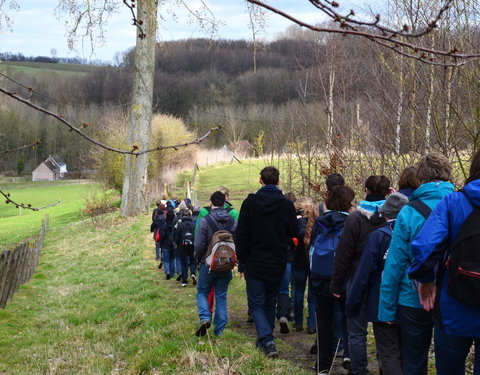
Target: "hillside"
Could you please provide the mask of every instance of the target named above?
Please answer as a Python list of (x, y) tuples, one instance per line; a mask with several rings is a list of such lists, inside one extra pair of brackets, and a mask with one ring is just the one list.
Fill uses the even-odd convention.
[(42, 73), (46, 71), (53, 71), (64, 74), (83, 74), (95, 71), (100, 67), (93, 65), (74, 64), (58, 63), (36, 62), (8, 61), (2, 61), (0, 64), (0, 72), (16, 73), (20, 73), (37, 74)]

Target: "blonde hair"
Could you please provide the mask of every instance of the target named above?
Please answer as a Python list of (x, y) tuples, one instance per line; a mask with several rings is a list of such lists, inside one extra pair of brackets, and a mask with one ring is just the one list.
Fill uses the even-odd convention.
[(215, 190), (220, 192), (222, 193), (226, 196), (229, 195), (229, 189), (226, 187), (224, 186), (220, 186)]
[(308, 249), (313, 228), (314, 223), (317, 216), (319, 216), (318, 205), (314, 203), (312, 199), (307, 197), (301, 197), (296, 201), (294, 205), (296, 210), (303, 210), (303, 217), (307, 217), (307, 224), (304, 239), (305, 248)]

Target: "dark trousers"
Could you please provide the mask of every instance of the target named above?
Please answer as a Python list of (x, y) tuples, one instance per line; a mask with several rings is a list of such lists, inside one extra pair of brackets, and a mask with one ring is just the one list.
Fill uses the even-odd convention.
[[(319, 293), (315, 291), (316, 310), (317, 340), (318, 351), (317, 349), (317, 371), (329, 370), (332, 364), (334, 357), (334, 352), (337, 346), (338, 342), (334, 342), (335, 310), (335, 305), (339, 303), (343, 318), (343, 334), (345, 343), (348, 341), (346, 328), (345, 313), (345, 299), (337, 299), (332, 296), (325, 295), (325, 293)], [(348, 357), (348, 345), (344, 345), (344, 357)]]
[(191, 275), (196, 273), (196, 264), (195, 260), (193, 256), (194, 252), (194, 248), (192, 247), (183, 247), (181, 248), (182, 266), (181, 272), (182, 276), (182, 282), (186, 283), (189, 275), (189, 270)]
[(280, 285), (270, 285), (249, 277), (245, 274), (246, 287), (249, 311), (254, 321), (257, 334), (256, 346), (264, 348), (271, 342), (274, 341), (273, 332), (275, 321), (275, 308)]
[(375, 338), (377, 357), (377, 362), (378, 360), (381, 375), (402, 375), (401, 337), (401, 330), (399, 324), (389, 324), (381, 322), (373, 322), (373, 330)]
[(480, 375), (480, 339), (469, 337), (463, 337), (447, 334), (442, 327), (435, 325), (434, 337), (435, 347), (435, 352), (437, 375), (465, 375), (465, 363), (472, 345), (475, 344), (474, 375)]
[(367, 307), (364, 302), (357, 317), (353, 318), (347, 318), (348, 340), (352, 371), (353, 375), (367, 375), (368, 373), (367, 343), (368, 321), (368, 316)]
[(428, 371), (428, 355), (431, 342), (433, 326), (433, 319), (432, 312), (428, 312), (421, 308), (408, 307), (399, 305), (397, 310), (397, 314), (401, 328), (403, 364), (403, 375), (427, 375)]

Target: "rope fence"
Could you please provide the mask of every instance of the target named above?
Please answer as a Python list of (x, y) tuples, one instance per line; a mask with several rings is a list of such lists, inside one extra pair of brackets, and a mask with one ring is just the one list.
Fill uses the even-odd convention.
[(48, 214), (42, 222), (41, 228), (38, 234), (32, 238), (5, 250), (0, 253), (0, 308), (5, 308), (7, 302), (12, 300), (13, 295), (19, 288), (23, 284), (29, 281), (33, 275), (38, 264), (45, 235), (48, 228)]

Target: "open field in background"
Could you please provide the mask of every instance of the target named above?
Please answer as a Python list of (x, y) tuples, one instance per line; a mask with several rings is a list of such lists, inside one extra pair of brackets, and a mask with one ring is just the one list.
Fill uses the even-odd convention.
[(41, 62), (33, 62), (9, 61), (5, 61), (0, 63), (0, 71), (4, 72), (9, 70), (14, 73), (20, 72), (36, 74), (46, 70), (53, 71), (66, 74), (83, 74), (91, 72), (100, 68), (99, 66), (78, 64), (51, 63)]
[(39, 231), (42, 219), (48, 214), (50, 228), (55, 229), (80, 220), (80, 209), (85, 208), (85, 199), (90, 197), (95, 192), (99, 193), (101, 189), (100, 185), (88, 180), (70, 180), (66, 181), (49, 181), (41, 182), (23, 181), (12, 183), (0, 183), (0, 189), (11, 194), (11, 199), (18, 203), (30, 204), (34, 207), (43, 207), (60, 200), (57, 205), (39, 211), (35, 211), (17, 208), (12, 204), (6, 204), (2, 203), (0, 211), (0, 247), (19, 242), (35, 234)]

